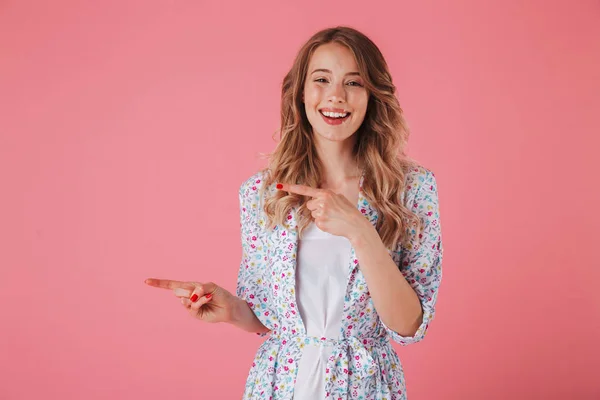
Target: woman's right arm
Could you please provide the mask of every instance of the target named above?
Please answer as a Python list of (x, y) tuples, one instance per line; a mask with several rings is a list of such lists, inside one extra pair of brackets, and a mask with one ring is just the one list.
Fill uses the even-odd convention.
[(235, 326), (245, 331), (252, 332), (259, 334), (266, 334), (271, 330), (261, 323), (246, 301), (236, 296), (235, 305), (234, 305), (230, 323)]

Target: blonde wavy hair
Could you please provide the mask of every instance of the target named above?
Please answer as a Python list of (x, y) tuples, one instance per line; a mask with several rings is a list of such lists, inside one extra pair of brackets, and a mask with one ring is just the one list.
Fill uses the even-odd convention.
[[(280, 140), (274, 151), (266, 156), (269, 161), (264, 171), (264, 182), (261, 192), (263, 196), (266, 188), (276, 182), (295, 183), (318, 188), (322, 179), (323, 166), (317, 155), (312, 129), (305, 112), (302, 97), (309, 61), (312, 55), (319, 46), (333, 42), (346, 46), (354, 54), (360, 74), (364, 81), (369, 97), (365, 119), (357, 131), (357, 140), (353, 151), (357, 164), (364, 174), (362, 193), (379, 214), (376, 228), (385, 246), (390, 250), (395, 250), (399, 242), (405, 243), (405, 231), (408, 226), (421, 227), (420, 219), (409, 209), (403, 205), (401, 197), (404, 190), (406, 172), (418, 164), (405, 154), (409, 133), (399, 102), (395, 95), (396, 91), (386, 61), (377, 46), (366, 36), (353, 28), (341, 26), (322, 30), (313, 35), (301, 48), (290, 70), (285, 77), (282, 83)], [(264, 200), (264, 211), (267, 217), (266, 226), (282, 225), (291, 208), (297, 206), (298, 232), (300, 237), (313, 218), (305, 203), (311, 199), (277, 190), (274, 195)]]

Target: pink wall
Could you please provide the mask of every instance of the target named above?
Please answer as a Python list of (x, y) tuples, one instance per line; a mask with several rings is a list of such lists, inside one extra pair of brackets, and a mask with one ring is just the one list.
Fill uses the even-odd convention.
[(424, 343), (398, 349), (406, 370), (409, 399), (600, 399), (600, 385), (591, 381), (600, 374), (600, 310), (598, 245), (598, 164), (600, 89), (600, 4), (596, 1), (465, 1), (300, 3), (275, 1), (260, 9), (255, 2), (129, 1), (68, 2), (0, 1), (0, 381), (0, 399), (240, 399), (249, 366), (261, 339), (228, 326), (204, 324), (189, 317), (173, 294), (143, 285), (146, 276), (216, 282), (233, 291), (240, 255), (237, 191), (240, 182), (262, 165), (255, 154), (273, 150), (272, 134), (278, 127), (280, 82), (302, 42), (318, 29), (338, 24), (351, 24), (374, 38), (389, 61), (413, 134), (409, 151), (438, 176), (445, 245), (444, 275), (436, 318)]

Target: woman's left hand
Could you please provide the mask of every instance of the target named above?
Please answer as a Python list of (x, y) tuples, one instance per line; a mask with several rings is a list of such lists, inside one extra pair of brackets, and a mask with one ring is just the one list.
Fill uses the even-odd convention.
[(362, 230), (366, 227), (367, 220), (360, 212), (344, 195), (336, 193), (328, 189), (318, 189), (303, 185), (291, 184), (279, 184), (278, 189), (292, 193), (312, 197), (307, 203), (308, 210), (309, 209), (317, 227), (322, 230), (331, 234), (345, 237), (351, 240), (360, 234)]

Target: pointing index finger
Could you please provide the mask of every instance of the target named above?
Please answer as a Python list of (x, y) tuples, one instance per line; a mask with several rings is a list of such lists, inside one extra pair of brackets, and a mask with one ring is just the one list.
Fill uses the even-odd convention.
[(312, 197), (316, 197), (322, 190), (314, 188), (308, 186), (296, 184), (282, 184), (278, 184), (278, 189), (298, 194)]
[(193, 290), (196, 288), (192, 284), (185, 282), (173, 280), (149, 278), (144, 281), (150, 286), (172, 290), (178, 288)]

